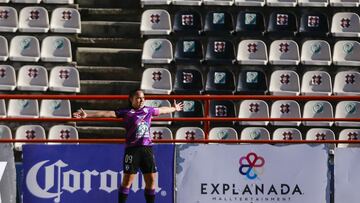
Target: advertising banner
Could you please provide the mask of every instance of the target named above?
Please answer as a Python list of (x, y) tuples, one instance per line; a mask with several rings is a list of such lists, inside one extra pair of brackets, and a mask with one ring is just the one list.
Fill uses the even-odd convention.
[[(106, 144), (108, 145), (93, 145), (24, 145), (23, 150), (24, 157), (23, 164), (24, 171), (23, 190), (23, 198), (25, 203), (83, 203), (113, 203), (118, 201), (118, 189), (121, 183), (123, 172), (123, 163), (124, 145)], [(153, 147), (158, 169), (156, 188), (157, 195), (156, 198), (158, 203), (169, 203), (173, 202), (173, 177), (174, 149), (173, 145), (156, 145)], [(141, 174), (138, 174), (133, 182), (127, 203), (133, 203), (144, 202), (144, 193), (145, 183)]]
[(0, 203), (16, 203), (16, 174), (14, 156), (13, 150), (11, 144), (0, 144)]
[(284, 145), (280, 146), (262, 145), (177, 145), (175, 150), (176, 156), (176, 203), (213, 203), (228, 202), (251, 203), (320, 203), (329, 202), (328, 181), (328, 169), (327, 165), (328, 159), (328, 155), (327, 150), (324, 145), (308, 146), (310, 145)]
[(360, 195), (359, 191), (360, 185), (360, 178), (359, 174), (360, 170), (360, 148), (336, 148), (335, 151), (334, 169), (335, 185), (335, 193), (334, 195), (335, 199), (335, 203), (359, 203)]

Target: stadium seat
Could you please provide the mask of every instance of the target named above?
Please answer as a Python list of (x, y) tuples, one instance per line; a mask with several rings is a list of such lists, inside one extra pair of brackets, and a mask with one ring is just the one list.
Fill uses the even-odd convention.
[[(5, 100), (4, 99), (0, 99), (0, 118), (5, 118), (7, 115), (6, 111)], [(0, 138), (1, 136), (1, 130), (0, 132)]]
[(339, 41), (335, 43), (333, 53), (333, 61), (334, 65), (345, 66), (360, 66), (360, 54), (359, 56), (360, 50), (360, 43), (356, 41), (351, 41), (345, 40), (347, 41)]
[(300, 61), (300, 60), (299, 48), (296, 42), (292, 40), (276, 40), (271, 43), (270, 47), (269, 56), (269, 63), (273, 65), (298, 65)]
[[(241, 118), (269, 118), (269, 109), (268, 105), (265, 101), (259, 100), (243, 100), (240, 105), (238, 117)], [(260, 125), (264, 126), (268, 125), (269, 121), (256, 121), (258, 122), (250, 121), (240, 121), (240, 125)]]
[(197, 35), (201, 33), (202, 31), (202, 20), (201, 15), (197, 11), (191, 10), (181, 10), (176, 13), (174, 19), (173, 28), (173, 32), (177, 34)]
[[(48, 136), (48, 140), (63, 140), (74, 139), (78, 140), (79, 138), (78, 132), (76, 128), (72, 126), (66, 125), (54, 125), (56, 126), (52, 126), (49, 130)], [(65, 144), (63, 143), (58, 143), (50, 142), (47, 144)]]
[(8, 49), (8, 43), (6, 38), (2, 36), (0, 36), (0, 61), (6, 61), (8, 58), (9, 53), (7, 52), (9, 52)]
[(15, 8), (6, 6), (1, 6), (0, 9), (0, 32), (16, 32), (18, 28), (18, 14)]
[[(209, 113), (210, 117), (216, 118), (235, 117), (236, 117), (235, 108), (235, 106), (233, 102), (228, 100), (211, 100), (210, 103)], [(222, 122), (214, 122), (214, 126), (224, 127), (225, 126), (233, 126), (234, 122), (224, 122), (220, 121)]]
[(334, 81), (334, 90), (333, 90), (335, 95), (346, 95), (351, 96), (360, 95), (360, 73), (356, 71), (341, 71), (336, 74)]
[(10, 48), (9, 57), (11, 61), (36, 62), (40, 59), (40, 47), (39, 42), (37, 38), (33, 36), (16, 36), (14, 37), (13, 37), (10, 44)]
[(0, 65), (0, 90), (12, 91), (15, 90), (16, 86), (16, 77), (15, 70), (12, 66), (8, 65)]
[(265, 0), (235, 0), (234, 4), (237, 6), (250, 6), (263, 7), (265, 4)]
[(302, 140), (302, 135), (300, 131), (298, 129), (294, 128), (277, 128), (273, 133), (273, 140)]
[(45, 8), (41, 7), (24, 7), (24, 8), (20, 10), (19, 19), (19, 25), (18, 27), (20, 32), (43, 33), (44, 33), (48, 32), (49, 28), (49, 19), (48, 12)]
[(270, 14), (268, 27), (267, 30), (270, 33), (281, 36), (285, 35), (288, 36), (292, 36), (297, 33), (297, 20), (294, 14), (289, 12), (273, 12)]
[[(202, 102), (195, 100), (183, 100), (184, 108), (183, 106), (183, 111), (178, 111), (174, 113), (174, 117), (176, 118), (189, 117), (203, 117), (204, 115), (204, 111)], [(194, 123), (193, 121), (192, 123)]]
[(210, 69), (207, 74), (207, 78), (206, 82), (205, 91), (208, 94), (233, 94), (235, 90), (235, 78), (232, 72), (226, 68), (210, 67)]
[(328, 0), (298, 0), (298, 6), (303, 7), (327, 7), (328, 5)]
[(236, 93), (239, 94), (266, 94), (268, 91), (268, 82), (266, 76), (266, 74), (261, 70), (260, 70), (241, 69), (239, 72)]
[(147, 94), (170, 94), (172, 89), (172, 79), (171, 74), (168, 69), (160, 68), (147, 68), (143, 73), (141, 83), (141, 89)]
[[(230, 13), (223, 11), (211, 11), (207, 13), (205, 20), (204, 32), (209, 35), (218, 34), (218, 35), (231, 34), (234, 30), (232, 17)], [(213, 1), (210, 2), (223, 2), (222, 0), (218, 1), (211, 0)]]
[(63, 8), (57, 8), (52, 11), (50, 27), (51, 32), (62, 33), (81, 33), (81, 18), (80, 14), (78, 10), (73, 8), (65, 8), (61, 7)]
[[(331, 129), (321, 128), (312, 128), (308, 130), (306, 134), (306, 140), (317, 140), (321, 141), (322, 140), (335, 140), (335, 134)], [(328, 145), (330, 149), (329, 153), (333, 154), (333, 151), (335, 147), (335, 144), (326, 144)]]
[[(303, 111), (303, 118), (333, 118), (333, 108), (331, 104), (327, 101), (316, 101), (312, 100), (305, 103)], [(303, 124), (305, 126), (332, 126), (333, 122), (329, 121), (304, 121)]]
[[(40, 0), (11, 0), (12, 4), (13, 3), (21, 3), (34, 4), (38, 4), (42, 1)], [(10, 0), (6, 0), (8, 1), (6, 3), (10, 1)], [(5, 0), (1, 0), (3, 1)]]
[(203, 4), (205, 5), (209, 5), (224, 6), (229, 6), (233, 5), (234, 1), (233, 3), (233, 0), (203, 0)]
[[(327, 16), (322, 13), (318, 12), (307, 12), (303, 14), (302, 15), (300, 21), (299, 33), (304, 36), (314, 37), (315, 36), (324, 37), (328, 35), (329, 31), (329, 25), (328, 21)], [(320, 3), (318, 2), (313, 2), (316, 3)]]
[(237, 140), (238, 138), (238, 134), (234, 128), (228, 127), (214, 127), (216, 128), (212, 128), (209, 133), (209, 140)]
[(9, 0), (0, 0), (0, 3), (9, 3), (11, 1)]
[[(360, 18), (358, 14), (349, 12), (341, 12), (334, 14), (334, 15), (332, 19), (331, 32), (333, 36), (340, 37), (360, 37)], [(359, 4), (359, 1), (357, 1), (357, 4)]]
[(72, 62), (72, 55), (71, 44), (70, 40), (65, 37), (59, 36), (49, 36), (45, 38), (44, 38), (42, 42), (41, 51), (41, 60), (45, 62)]
[(12, 133), (9, 127), (5, 125), (0, 125), (0, 139), (12, 139)]
[(141, 3), (141, 7), (143, 7), (147, 5), (168, 5), (173, 1), (171, 0), (141, 0), (140, 3)]
[(309, 71), (305, 72), (302, 78), (301, 93), (302, 95), (313, 96), (330, 96), (332, 93), (332, 85), (331, 78), (328, 72), (326, 71)]
[(298, 74), (294, 71), (288, 70), (279, 70), (275, 71), (271, 74), (269, 90), (272, 95), (299, 95), (300, 93), (300, 85), (299, 78)]
[(199, 70), (186, 68), (187, 69), (179, 69), (179, 67), (176, 71), (175, 81), (174, 83), (173, 92), (176, 94), (202, 94), (204, 87), (203, 82), (203, 78), (202, 74)]
[[(265, 20), (263, 14), (259, 12), (253, 11), (240, 11), (237, 17), (236, 29), (236, 33), (239, 34), (246, 34), (252, 36), (255, 34), (264, 34), (265, 30)], [(266, 2), (262, 0), (258, 1), (262, 4), (263, 4)], [(248, 3), (252, 2), (254, 1), (248, 1), (244, 0)]]
[(217, 40), (210, 40), (208, 41), (206, 53), (205, 60), (209, 65), (219, 65), (232, 64), (236, 61), (235, 58), (235, 53), (234, 46), (232, 42), (228, 40), (219, 39)]
[(72, 117), (71, 110), (71, 105), (69, 100), (42, 100), (41, 102), (40, 113), (40, 117), (45, 118), (70, 118)]
[[(146, 100), (145, 102), (145, 106), (156, 107), (156, 108), (163, 107), (171, 107), (171, 105), (169, 101), (167, 100)], [(171, 123), (171, 121), (152, 121), (153, 124), (164, 125), (170, 125)], [(162, 114), (156, 117), (159, 118), (173, 118), (172, 113), (168, 113), (166, 114)]]
[(172, 4), (175, 5), (179, 5), (184, 6), (182, 5), (195, 6), (200, 6), (202, 4), (202, 0), (172, 0)]
[(147, 40), (146, 40), (143, 47), (142, 60), (142, 64), (170, 64), (173, 59), (173, 54), (172, 45), (170, 41), (166, 39), (149, 39)]
[(331, 51), (329, 43), (323, 40), (308, 40), (303, 43), (301, 53), (301, 63), (305, 65), (323, 65), (327, 66), (331, 65), (332, 61), (331, 55)]
[(10, 117), (19, 117), (38, 118), (39, 116), (39, 112), (38, 101), (36, 100), (24, 100), (14, 99), (10, 99), (8, 105), (8, 109), (7, 116)]
[(141, 20), (141, 28), (140, 26), (141, 35), (169, 35), (171, 32), (171, 25), (170, 14), (165, 10), (156, 9), (152, 9), (150, 10), (145, 10), (142, 15)]
[(297, 0), (267, 0), (266, 3), (267, 6), (274, 7), (296, 7), (297, 3)]
[(49, 82), (49, 90), (53, 91), (68, 92), (80, 92), (80, 79), (78, 70), (74, 67), (70, 66), (57, 66), (53, 68), (52, 68), (50, 73)]
[(330, 0), (330, 6), (335, 7), (358, 7), (360, 2), (357, 0)]
[[(271, 111), (271, 118), (301, 118), (300, 106), (299, 105), (296, 101), (292, 100), (277, 100), (272, 104)], [(273, 121), (272, 124), (274, 125), (293, 126), (298, 126), (302, 123), (299, 121)]]
[(240, 42), (238, 46), (237, 56), (237, 60), (239, 64), (248, 65), (266, 65), (268, 62), (267, 48), (265, 43), (263, 41), (259, 40), (244, 40)]
[(43, 3), (50, 4), (74, 4), (74, 0), (42, 0)]
[(202, 44), (200, 40), (188, 39), (179, 39), (176, 44), (175, 55), (175, 63), (178, 64), (184, 63), (191, 64), (200, 64), (203, 60), (203, 48)]
[(205, 134), (203, 130), (201, 128), (197, 127), (180, 127), (176, 132), (176, 139), (185, 140), (200, 140), (205, 138)]
[(247, 127), (242, 130), (240, 137), (241, 140), (270, 140), (270, 135), (269, 131), (265, 128), (261, 127)]
[(157, 140), (166, 139), (173, 139), (173, 135), (171, 130), (167, 127), (151, 127), (150, 130), (150, 135), (152, 139), (159, 139)]
[[(22, 139), (29, 140), (45, 140), (46, 138), (46, 136), (45, 131), (43, 127), (39, 125), (23, 125), (19, 127), (18, 127), (15, 134), (15, 139), (20, 140), (24, 140)], [(14, 148), (15, 146), (15, 150), (20, 151), (22, 151), (22, 147), (25, 143), (16, 142)]]
[[(335, 114), (335, 118), (360, 118), (360, 110), (359, 112), (360, 106), (360, 102), (356, 101), (342, 101), (337, 104)], [(340, 126), (350, 126), (359, 127), (359, 122), (341, 121), (337, 121), (336, 120), (335, 125)]]
[(17, 84), (17, 88), (18, 90), (29, 91), (46, 91), (48, 88), (48, 75), (47, 70), (43, 66), (33, 65), (25, 65), (20, 68), (18, 73)]
[[(339, 134), (339, 139), (337, 140), (359, 140), (360, 138), (360, 129), (343, 129)], [(360, 147), (360, 144), (356, 143), (358, 144), (344, 143), (340, 143), (342, 144), (338, 144), (338, 148), (353, 147)]]

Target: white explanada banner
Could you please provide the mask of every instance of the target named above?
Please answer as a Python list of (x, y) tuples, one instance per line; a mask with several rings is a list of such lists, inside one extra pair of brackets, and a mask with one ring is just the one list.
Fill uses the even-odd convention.
[(328, 155), (327, 150), (324, 145), (320, 145), (312, 146), (303, 144), (299, 145), (278, 146), (266, 145), (176, 145), (176, 203), (219, 203), (223, 202), (242, 203), (324, 203), (329, 202), (328, 173)]
[(359, 190), (360, 186), (360, 148), (336, 148), (335, 151), (334, 170), (335, 184), (334, 182), (335, 195), (334, 193), (335, 199), (335, 203), (360, 203), (360, 194)]
[(14, 156), (13, 150), (11, 144), (0, 144), (0, 203), (16, 203), (16, 174)]

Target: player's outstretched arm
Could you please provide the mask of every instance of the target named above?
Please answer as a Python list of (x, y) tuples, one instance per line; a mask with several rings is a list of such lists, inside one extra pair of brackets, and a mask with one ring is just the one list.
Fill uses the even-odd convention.
[(159, 113), (162, 114), (173, 113), (171, 112), (182, 111), (183, 109), (183, 104), (182, 102), (178, 103), (177, 104), (175, 100), (174, 102), (174, 106), (172, 107), (160, 107), (159, 109)]
[(114, 111), (104, 111), (90, 110), (86, 110), (86, 111), (81, 108), (80, 109), (73, 113), (73, 117), (78, 118), (99, 118), (108, 117), (113, 118), (111, 117), (116, 117), (116, 115)]

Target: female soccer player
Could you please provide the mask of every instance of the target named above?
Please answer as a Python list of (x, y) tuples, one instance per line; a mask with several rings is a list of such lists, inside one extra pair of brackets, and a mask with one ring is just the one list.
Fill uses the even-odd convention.
[(79, 110), (73, 113), (73, 116), (77, 118), (98, 117), (113, 117), (124, 118), (126, 133), (126, 146), (123, 160), (124, 174), (122, 184), (119, 193), (119, 203), (125, 203), (130, 190), (131, 185), (139, 168), (144, 175), (145, 185), (145, 198), (147, 203), (154, 203), (155, 199), (155, 176), (157, 171), (154, 157), (152, 149), (152, 143), (150, 134), (151, 116), (157, 116), (161, 114), (165, 114), (183, 110), (183, 104), (175, 102), (174, 107), (164, 107), (156, 108), (145, 106), (144, 105), (145, 100), (143, 91), (138, 89), (129, 93), (129, 108), (114, 110), (116, 111), (92, 111), (86, 112), (82, 109)]

